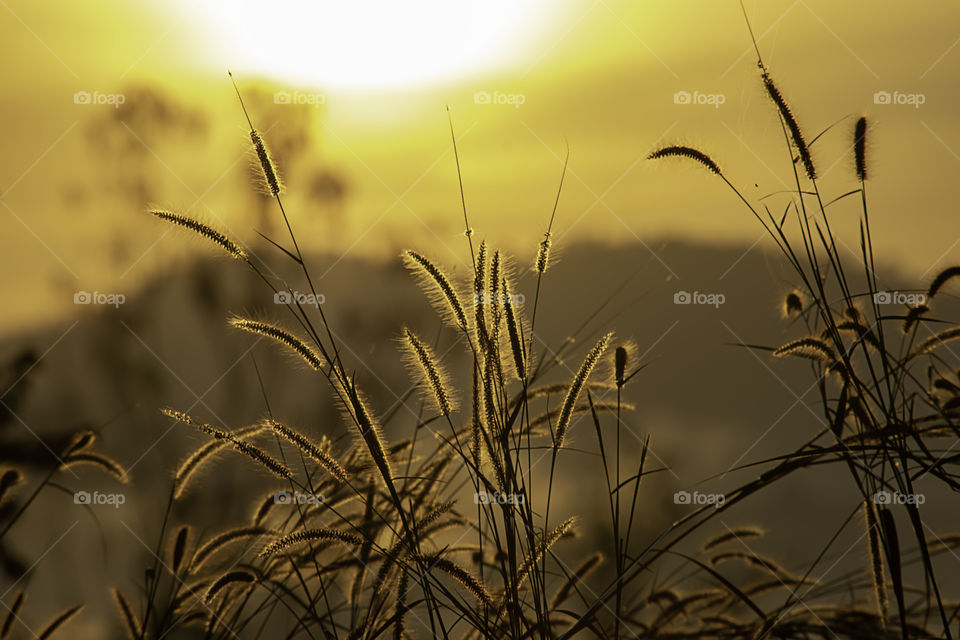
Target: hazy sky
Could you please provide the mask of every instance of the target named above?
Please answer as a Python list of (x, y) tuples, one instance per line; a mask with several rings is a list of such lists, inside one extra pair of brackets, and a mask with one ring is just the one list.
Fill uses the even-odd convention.
[[(463, 259), (462, 218), (444, 105), (450, 104), (458, 134), (468, 208), (477, 232), (517, 252), (532, 254), (552, 207), (566, 144), (571, 148), (570, 166), (555, 233), (561, 244), (590, 239), (634, 243), (643, 255), (664, 236), (753, 245), (762, 232), (721, 182), (696, 167), (644, 161), (656, 145), (679, 142), (703, 147), (752, 200), (792, 187), (792, 172), (775, 112), (762, 92), (744, 18), (738, 2), (695, 1), (361, 2), (29, 2), (20, 0), (0, 5), (0, 35), (9, 65), (1, 108), (9, 152), (0, 159), (0, 257), (6, 291), (25, 300), (7, 313), (5, 325), (23, 324), (46, 312), (71, 310), (69, 292), (82, 289), (132, 291), (143, 279), (168, 266), (180, 247), (139, 215), (148, 204), (183, 207), (221, 223), (246, 242), (256, 238), (248, 203), (236, 193), (247, 171), (243, 153), (244, 124), (224, 70), (232, 67), (245, 90), (286, 91), (292, 101), (310, 103), (311, 162), (344, 178), (348, 195), (337, 218), (295, 205), (291, 214), (307, 231), (307, 244), (390, 259), (405, 244), (427, 247), (447, 261)], [(868, 186), (878, 250), (887, 261), (902, 263), (917, 277), (960, 256), (960, 228), (951, 187), (960, 163), (956, 78), (960, 65), (960, 7), (954, 3), (872, 3), (868, 13), (848, 3), (774, 1), (745, 3), (763, 55), (810, 138), (836, 123), (813, 147), (827, 199), (855, 188), (849, 149), (854, 118), (868, 115), (871, 180)], [(206, 138), (150, 137), (133, 122), (114, 123), (162, 194), (159, 202), (122, 202), (106, 195), (99, 185), (135, 165), (89, 131), (91, 120), (108, 118), (118, 97), (146, 84), (210, 119)], [(833, 222), (857, 249), (855, 201), (836, 204)], [(293, 174), (288, 183), (293, 204), (305, 186)], [(764, 201), (781, 210), (790, 196), (779, 194)], [(83, 191), (83, 211), (74, 195)]]

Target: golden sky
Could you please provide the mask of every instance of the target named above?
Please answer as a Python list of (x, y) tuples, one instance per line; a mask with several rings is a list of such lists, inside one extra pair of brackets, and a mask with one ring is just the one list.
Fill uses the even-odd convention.
[[(566, 144), (571, 148), (569, 171), (558, 213), (556, 237), (561, 244), (590, 240), (634, 243), (644, 259), (663, 237), (753, 245), (762, 232), (720, 181), (694, 166), (649, 163), (643, 158), (659, 144), (683, 142), (704, 148), (752, 200), (790, 187), (792, 175), (775, 111), (764, 97), (743, 15), (737, 2), (604, 0), (448, 2), (156, 2), (7, 0), (0, 7), (0, 30), (7, 66), (1, 111), (8, 151), (0, 161), (0, 258), (6, 292), (26, 300), (5, 314), (4, 327), (23, 325), (46, 314), (70, 312), (70, 290), (130, 291), (184, 253), (141, 213), (148, 204), (183, 207), (253, 242), (258, 220), (244, 191), (244, 123), (224, 70), (232, 67), (245, 93), (267, 96), (250, 111), (269, 141), (294, 119), (310, 139), (297, 167), (286, 167), (292, 215), (314, 247), (391, 259), (403, 245), (426, 246), (449, 263), (463, 259), (462, 218), (444, 105), (450, 104), (458, 136), (467, 202), (476, 232), (520, 254), (522, 264), (533, 253), (552, 206)], [(878, 251), (888, 261), (905, 265), (915, 277), (960, 256), (960, 229), (951, 184), (960, 164), (960, 129), (957, 125), (960, 5), (944, 2), (908, 6), (900, 2), (871, 2), (869, 13), (844, 2), (776, 0), (744, 3), (763, 55), (810, 138), (837, 122), (814, 146), (825, 194), (839, 195), (855, 187), (849, 149), (853, 120), (862, 113), (870, 118), (870, 198)], [(147, 131), (149, 122), (117, 119), (116, 98), (139, 100), (144, 86), (206, 120), (203, 135), (178, 123), (168, 133)], [(322, 171), (346, 185), (342, 203), (318, 205), (303, 195)], [(138, 180), (146, 174), (152, 203), (116, 195), (114, 182)], [(857, 250), (855, 207), (840, 203), (833, 219)], [(112, 123), (108, 135), (92, 126), (97, 120)], [(778, 210), (787, 200), (776, 195), (765, 201)], [(276, 91), (295, 104), (276, 103)]]

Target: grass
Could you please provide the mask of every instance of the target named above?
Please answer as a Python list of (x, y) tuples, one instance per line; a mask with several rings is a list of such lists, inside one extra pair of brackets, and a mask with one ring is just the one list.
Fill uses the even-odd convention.
[[(537, 276), (532, 308), (517, 304), (507, 256), (478, 241), (462, 201), (472, 275), (465, 288), (420, 250), (407, 250), (404, 260), (469, 362), (469, 370), (451, 376), (437, 345), (407, 328), (399, 338), (417, 393), (405, 396), (406, 412), (381, 412), (364, 393), (362, 380), (322, 307), (289, 300), (285, 317), (272, 322), (235, 316), (228, 323), (296, 354), (338, 404), (355, 441), (347, 447), (273, 416), (228, 432), (171, 408), (164, 415), (211, 438), (181, 463), (173, 478), (153, 561), (135, 598), (114, 589), (119, 623), (130, 638), (289, 638), (690, 638), (952, 638), (960, 607), (944, 594), (942, 558), (960, 543), (958, 536), (937, 535), (924, 521), (919, 503), (877, 500), (882, 493), (915, 497), (920, 479), (957, 490), (956, 457), (941, 439), (959, 436), (960, 381), (947, 354), (960, 329), (935, 316), (937, 299), (960, 269), (947, 269), (929, 284), (926, 303), (891, 314), (881, 310), (867, 199), (866, 118), (858, 120), (850, 139), (858, 187), (825, 203), (808, 139), (761, 59), (761, 80), (780, 122), (796, 185), (781, 216), (746, 199), (708, 154), (688, 146), (664, 146), (649, 157), (697, 162), (722, 181), (760, 222), (795, 274), (795, 288), (784, 297), (784, 314), (804, 331), (786, 344), (760, 348), (791, 366), (807, 366), (816, 382), (825, 426), (797, 450), (744, 466), (761, 470), (757, 478), (725, 492), (722, 504), (694, 507), (653, 539), (638, 539), (637, 521), (646, 508), (643, 478), (660, 470), (649, 461), (649, 434), (637, 459), (627, 459), (620, 441), (632, 406), (622, 397), (647, 363), (637, 361), (633, 346), (611, 334), (593, 335), (582, 353), (571, 340), (547, 349), (536, 340), (537, 307), (546, 293), (555, 210), (527, 268)], [(804, 571), (790, 570), (751, 548), (766, 533), (758, 527), (718, 529), (717, 516), (796, 473), (839, 463), (859, 496), (842, 523), (823, 523), (836, 532), (824, 548), (810, 548)], [(241, 464), (261, 477), (262, 491), (232, 496), (248, 506), (249, 523), (197, 538), (190, 522), (174, 523), (175, 504), (189, 492), (203, 494), (201, 479), (211, 466)], [(566, 551), (585, 525), (556, 489), (559, 474), (597, 474), (605, 485), (609, 520), (588, 554)], [(289, 238), (267, 240), (298, 268), (315, 301), (320, 299), (283, 205), (280, 173), (245, 107), (254, 153)], [(81, 433), (61, 455), (62, 461), (5, 518), (0, 541), (54, 476), (80, 463), (124, 479), (121, 465), (89, 449), (96, 438)], [(153, 210), (155, 216), (205, 237), (259, 276), (272, 294), (291, 287), (271, 277), (228, 235), (181, 214)], [(860, 255), (851, 260), (830, 227), (831, 205), (848, 197), (860, 199)], [(846, 532), (853, 532), (868, 562), (837, 579), (819, 580), (817, 570)], [(587, 469), (570, 454), (571, 441), (595, 440), (599, 464)], [(54, 618), (39, 637), (55, 635), (80, 609), (71, 608)], [(18, 624), (21, 590), (0, 629), (1, 640)], [(18, 492), (19, 472), (7, 471), (0, 481), (2, 498)], [(472, 379), (470, 388), (454, 389), (453, 379)], [(697, 551), (688, 549), (696, 536), (705, 538)]]

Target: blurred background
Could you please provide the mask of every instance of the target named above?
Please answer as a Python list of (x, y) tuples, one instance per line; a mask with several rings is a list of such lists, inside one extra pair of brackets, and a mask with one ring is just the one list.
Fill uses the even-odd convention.
[[(763, 94), (744, 18), (736, 2), (475, 2), (349, 3), (305, 2), (98, 2), (6, 3), (2, 6), (4, 46), (11, 63), (1, 108), (7, 149), (0, 162), (4, 210), (1, 259), (8, 293), (19, 297), (3, 316), (4, 327), (20, 327), (75, 311), (69, 292), (82, 288), (132, 293), (178, 258), (177, 243), (158, 241), (157, 227), (141, 214), (147, 202), (176, 206), (221, 222), (248, 242), (277, 223), (249, 192), (246, 126), (225, 72), (230, 67), (249, 96), (252, 115), (278, 155), (290, 193), (291, 213), (310, 247), (383, 260), (401, 244), (431, 241), (446, 261), (463, 261), (458, 192), (444, 105), (450, 105), (460, 144), (465, 190), (473, 225), (494, 243), (529, 255), (543, 230), (554, 199), (566, 143), (571, 147), (570, 172), (556, 225), (558, 242), (600, 240), (635, 246), (668, 236), (751, 246), (760, 232), (723, 186), (693, 171), (652, 166), (642, 160), (657, 143), (684, 141), (704, 147), (748, 196), (767, 195), (791, 184), (776, 116)], [(853, 186), (848, 148), (853, 117), (871, 116), (871, 164), (878, 250), (921, 273), (949, 253), (958, 234), (945, 181), (955, 171), (960, 138), (953, 115), (957, 97), (956, 6), (936, 2), (913, 8), (889, 1), (860, 12), (829, 2), (745, 3), (764, 56), (810, 137), (841, 121), (814, 145), (826, 189), (842, 193)], [(877, 92), (902, 95), (904, 103), (876, 104)]]
[[(514, 255), (520, 291), (532, 299), (535, 280), (528, 272), (553, 208), (567, 148), (570, 159), (553, 233), (559, 261), (544, 285), (537, 347), (548, 353), (574, 332), (586, 344), (604, 326), (634, 340), (649, 367), (637, 377), (629, 399), (638, 406), (628, 446), (635, 450), (648, 432), (662, 472), (650, 484), (649, 510), (639, 524), (652, 535), (684, 511), (671, 500), (674, 490), (731, 486), (751, 473), (701, 480), (799, 446), (823, 425), (809, 369), (731, 345), (740, 342), (775, 345), (804, 332), (780, 316), (779, 304), (795, 282), (754, 219), (723, 183), (695, 165), (644, 161), (660, 144), (691, 144), (706, 151), (750, 200), (782, 212), (794, 177), (776, 113), (764, 94), (744, 13), (736, 1), (492, 0), (481, 2), (162, 1), (0, 1), (0, 35), (7, 65), (0, 117), (7, 152), (0, 156), (0, 265), (2, 296), (0, 355), (5, 366), (0, 441), (10, 459), (40, 466), (68, 433), (80, 427), (102, 429), (104, 448), (130, 469), (129, 501), (120, 509), (79, 514), (67, 496), (55, 495), (4, 544), (0, 601), (26, 582), (40, 584), (54, 603), (68, 603), (76, 587), (55, 579), (66, 566), (86, 577), (92, 609), (111, 607), (104, 584), (135, 588), (142, 557), (155, 542), (158, 514), (173, 468), (202, 439), (158, 416), (161, 406), (189, 409), (213, 423), (237, 427), (263, 415), (265, 396), (279, 417), (335, 437), (344, 431), (324, 388), (283, 356), (227, 329), (225, 318), (233, 312), (276, 318), (281, 310), (263, 284), (198, 241), (145, 215), (150, 205), (180, 210), (226, 230), (301, 292), (307, 290), (283, 256), (260, 237), (285, 238), (276, 207), (255, 185), (245, 121), (226, 70), (233, 71), (251, 117), (273, 151), (288, 191), (284, 201), (328, 314), (379, 409), (385, 412), (410, 388), (393, 340), (404, 323), (453, 344), (398, 261), (402, 249), (418, 248), (465, 279), (469, 262), (447, 108), (453, 120), (470, 223), (478, 237)], [(745, 10), (764, 59), (809, 136), (821, 172), (820, 188), (832, 198), (856, 188), (851, 145), (855, 118), (868, 115), (871, 219), (884, 287), (909, 292), (959, 257), (960, 225), (951, 185), (960, 159), (957, 74), (960, 69), (960, 5), (872, 2), (870, 10), (822, 0), (745, 1)], [(833, 534), (803, 510), (781, 508), (832, 485), (827, 473), (758, 499), (744, 521), (775, 508), (782, 519), (777, 550), (792, 552)], [(213, 532), (249, 516), (230, 497), (246, 478), (218, 475), (207, 489), (220, 501), (203, 503)], [(832, 204), (832, 221), (852, 261), (859, 255), (858, 199)], [(857, 495), (836, 492), (810, 509), (844, 518)], [(720, 306), (673, 304), (680, 291), (723, 295)], [(94, 637), (115, 628), (92, 614), (76, 622)], [(98, 486), (99, 475), (64, 478), (67, 489)], [(28, 573), (32, 559), (48, 551), (44, 565)], [(571, 476), (571, 496), (590, 489)], [(467, 363), (454, 349), (449, 366)], [(585, 440), (582, 464), (594, 464)]]

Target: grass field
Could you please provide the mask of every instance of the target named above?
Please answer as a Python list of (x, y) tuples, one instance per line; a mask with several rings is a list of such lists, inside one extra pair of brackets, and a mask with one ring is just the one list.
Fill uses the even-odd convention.
[[(956, 502), (960, 404), (957, 285), (960, 267), (950, 263), (952, 222), (928, 231), (930, 250), (889, 252), (910, 213), (890, 214), (901, 201), (950, 202), (911, 181), (890, 179), (882, 120), (871, 113), (886, 103), (918, 109), (927, 95), (893, 91), (819, 126), (824, 103), (796, 89), (747, 21), (743, 39), (756, 105), (749, 110), (764, 140), (757, 164), (783, 171), (778, 185), (742, 177), (744, 150), (728, 146), (730, 128), (701, 128), (696, 143), (672, 126), (624, 170), (645, 167), (648, 193), (662, 221), (707, 205), (705, 229), (725, 226), (713, 209), (757, 231), (757, 242), (703, 230), (644, 238), (604, 204), (630, 235), (590, 217), (575, 144), (543, 145), (555, 170), (548, 189), (506, 140), (501, 159), (472, 164), (470, 129), (453, 107), (439, 113), (443, 172), (421, 186), (442, 213), (409, 206), (402, 193), (377, 204), (344, 165), (315, 155), (322, 121), (310, 103), (293, 110), (266, 85), (225, 74), (217, 109), (196, 108), (153, 90), (81, 98), (123, 102), (85, 122), (88, 147), (97, 182), (64, 182), (50, 198), (117, 222), (85, 224), (104, 239), (88, 263), (106, 282), (119, 283), (144, 259), (151, 273), (129, 288), (56, 282), (36, 295), (71, 296), (77, 317), (44, 323), (10, 312), (0, 423), (0, 640), (11, 638), (513, 638), (952, 638), (960, 626)], [(177, 169), (153, 179), (158, 147), (169, 161), (219, 176), (236, 213), (226, 216), (164, 196), (188, 186)], [(525, 205), (490, 214), (491, 193), (473, 194), (499, 170)], [(674, 93), (674, 108), (717, 107), (727, 94)], [(210, 119), (228, 112), (246, 147), (232, 164), (224, 124)], [(395, 206), (408, 209), (368, 243), (365, 238)], [(48, 248), (67, 271), (88, 250), (78, 243), (65, 260)], [(196, 159), (211, 147), (227, 166), (214, 168)], [(409, 136), (416, 157), (433, 143)], [(34, 288), (11, 273), (10, 292)], [(506, 93), (503, 104), (514, 107), (527, 93)], [(473, 97), (475, 106), (498, 100), (495, 92)], [(131, 140), (124, 131), (150, 131), (150, 140)]]

